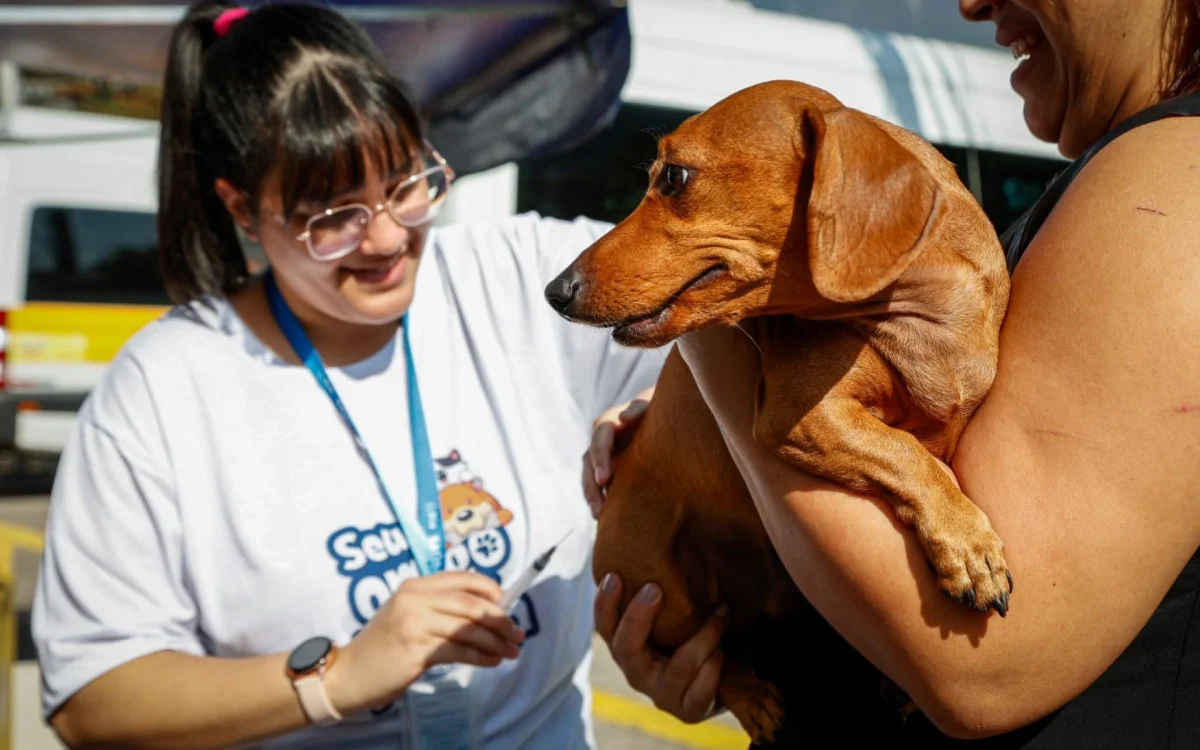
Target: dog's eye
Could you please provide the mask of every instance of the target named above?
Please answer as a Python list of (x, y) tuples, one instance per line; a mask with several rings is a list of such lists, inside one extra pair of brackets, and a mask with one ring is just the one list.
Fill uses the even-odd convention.
[(671, 164), (667, 164), (663, 169), (660, 181), (660, 192), (666, 196), (671, 196), (676, 195), (683, 190), (687, 183), (689, 178), (689, 172), (686, 168)]

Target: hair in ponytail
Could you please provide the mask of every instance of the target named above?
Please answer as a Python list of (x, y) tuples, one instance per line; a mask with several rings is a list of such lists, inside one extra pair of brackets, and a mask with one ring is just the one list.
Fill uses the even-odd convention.
[(378, 173), (391, 174), (410, 165), (422, 142), (422, 129), (416, 110), (363, 30), (331, 9), (305, 4), (261, 5), (220, 34), (213, 28), (218, 16), (236, 5), (218, 0), (193, 4), (173, 33), (164, 78), (158, 175), (159, 189), (158, 227), (160, 266), (168, 293), (177, 303), (228, 292), (243, 282), (248, 273), (235, 224), (213, 186), (222, 177), (247, 194), (255, 210), (265, 177), (278, 171), (285, 215), (289, 216), (302, 201), (321, 202), (362, 185), (369, 163)]
[(233, 220), (212, 188), (213, 180), (205, 180), (200, 157), (193, 138), (192, 122), (200, 107), (204, 55), (217, 38), (213, 25), (218, 15), (234, 5), (221, 2), (205, 2), (192, 7), (173, 33), (163, 84), (160, 144), (158, 159), (159, 202), (157, 220), (160, 266), (169, 295), (178, 302), (193, 299), (207, 292), (232, 288), (247, 272)]

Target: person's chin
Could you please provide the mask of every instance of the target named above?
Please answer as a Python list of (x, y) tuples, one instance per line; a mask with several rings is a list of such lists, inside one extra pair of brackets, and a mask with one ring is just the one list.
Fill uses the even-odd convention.
[(384, 324), (396, 321), (407, 312), (412, 302), (414, 294), (414, 281), (411, 277), (400, 284), (386, 289), (372, 290), (357, 290), (350, 302), (361, 321), (368, 324)]
[(1028, 86), (1016, 92), (1024, 99), (1023, 115), (1026, 126), (1032, 136), (1046, 143), (1059, 143), (1062, 133), (1065, 109), (1057, 95), (1044, 92), (1042, 86)]
[(1011, 76), (1011, 84), (1014, 91), (1024, 101), (1023, 114), (1027, 128), (1034, 137), (1047, 143), (1056, 143), (1060, 136), (1064, 113), (1063, 98), (1060, 94), (1061, 88), (1057, 83), (1056, 70), (1048, 48), (1044, 45), (1037, 49), (1033, 57), (1022, 62)]
[(1024, 110), (1024, 120), (1031, 135), (1039, 140), (1049, 143), (1058, 143), (1060, 131), (1057, 123), (1053, 119), (1046, 116), (1043, 110), (1027, 101)]

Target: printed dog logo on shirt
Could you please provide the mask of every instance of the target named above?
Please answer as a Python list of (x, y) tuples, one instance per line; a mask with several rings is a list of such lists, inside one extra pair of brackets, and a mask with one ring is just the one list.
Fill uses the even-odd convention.
[[(453, 569), (471, 569), (484, 571), (501, 567), (502, 563), (495, 559), (501, 552), (506, 560), (509, 544), (507, 534), (490, 533), (509, 523), (514, 515), (499, 503), (494, 496), (485, 490), (481, 479), (471, 471), (469, 466), (456, 449), (446, 457), (435, 459), (443, 519), (443, 528), (448, 556), (459, 558)], [(458, 551), (460, 547), (466, 547), (466, 552)]]
[[(469, 570), (481, 573), (504, 585), (500, 572), (511, 556), (511, 541), (505, 528), (515, 517), (487, 490), (457, 450), (435, 460), (446, 545), (445, 569), (450, 570)], [(334, 532), (328, 539), (327, 549), (338, 564), (338, 572), (350, 579), (349, 598), (352, 612), (360, 624), (365, 624), (401, 584), (418, 573), (406, 540), (395, 521), (366, 529), (346, 527)], [(512, 615), (529, 636), (535, 635), (538, 627), (531, 599), (526, 594)]]
[(463, 483), (451, 485), (441, 490), (440, 497), (443, 514), (443, 525), (448, 549), (462, 544), (474, 533), (506, 526), (513, 518), (513, 514), (502, 506), (492, 495), (476, 485)]

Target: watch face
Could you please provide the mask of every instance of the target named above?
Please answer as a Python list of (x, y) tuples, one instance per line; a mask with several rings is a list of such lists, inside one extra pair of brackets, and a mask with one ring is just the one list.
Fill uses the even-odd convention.
[(294, 649), (289, 657), (287, 667), (295, 673), (303, 673), (316, 667), (319, 663), (329, 652), (332, 646), (330, 639), (323, 637), (314, 637), (304, 642)]

